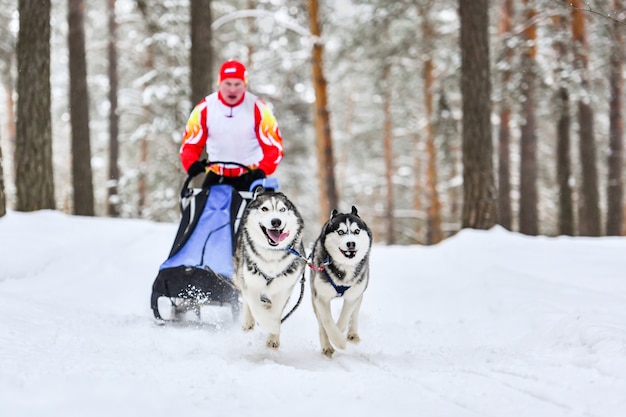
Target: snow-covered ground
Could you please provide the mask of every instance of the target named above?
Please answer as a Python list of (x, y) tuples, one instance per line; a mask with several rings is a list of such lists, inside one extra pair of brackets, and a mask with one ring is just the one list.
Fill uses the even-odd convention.
[(280, 350), (271, 352), (264, 345), (266, 334), (261, 328), (246, 334), (229, 318), (229, 311), (215, 306), (204, 310), (204, 321), (181, 326), (156, 326), (149, 307), (151, 285), (170, 248), (178, 225), (132, 220), (75, 217), (49, 211), (30, 213), (10, 212), (0, 220), (0, 415), (9, 417), (34, 416), (263, 416), (282, 417), (305, 416), (529, 416), (536, 417), (583, 416), (611, 417), (626, 416), (626, 238), (565, 238), (527, 237), (496, 228), (489, 231), (466, 230), (434, 247), (373, 246), (372, 279), (362, 306), (360, 325), (362, 342), (328, 359), (321, 354), (307, 286), (304, 303), (283, 325)]

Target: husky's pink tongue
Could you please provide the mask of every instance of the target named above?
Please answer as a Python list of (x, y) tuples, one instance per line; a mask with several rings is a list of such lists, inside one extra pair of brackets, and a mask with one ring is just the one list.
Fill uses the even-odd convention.
[(289, 232), (281, 232), (277, 230), (267, 230), (268, 236), (275, 242), (280, 242), (289, 236)]

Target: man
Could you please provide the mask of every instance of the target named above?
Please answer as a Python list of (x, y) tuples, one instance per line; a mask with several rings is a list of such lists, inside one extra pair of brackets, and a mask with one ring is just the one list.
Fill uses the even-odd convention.
[(246, 190), (254, 180), (272, 174), (283, 157), (282, 137), (276, 120), (271, 110), (265, 102), (255, 95), (247, 91), (247, 71), (243, 64), (235, 60), (230, 60), (223, 63), (219, 72), (218, 91), (211, 94), (198, 103), (191, 113), (186, 126), (180, 151), (181, 162), (188, 175), (195, 176), (206, 171), (206, 160), (198, 160), (205, 146), (209, 161), (235, 162), (247, 166), (249, 170), (235, 165), (215, 165), (209, 166), (204, 186), (219, 183), (229, 184), (240, 190)]

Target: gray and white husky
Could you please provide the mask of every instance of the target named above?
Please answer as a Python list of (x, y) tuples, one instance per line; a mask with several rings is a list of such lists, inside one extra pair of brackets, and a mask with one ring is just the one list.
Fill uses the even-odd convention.
[(293, 255), (304, 253), (302, 241), (303, 220), (293, 203), (281, 192), (266, 192), (258, 195), (249, 204), (243, 216), (237, 237), (234, 258), (234, 283), (242, 293), (242, 327), (244, 331), (252, 330), (257, 322), (270, 333), (265, 344), (271, 348), (278, 348), (280, 343), (280, 335), (281, 317), (295, 285), (303, 274), (306, 263), (305, 258)]
[[(311, 290), (314, 312), (318, 322), (321, 347), (324, 355), (331, 357), (335, 351), (334, 346), (340, 349), (345, 349), (347, 340), (357, 344), (360, 340), (358, 332), (358, 317), (363, 295), (369, 281), (369, 263), (372, 241), (372, 234), (365, 222), (359, 216), (356, 207), (352, 206), (351, 213), (338, 213), (336, 209), (331, 213), (331, 217), (323, 227), (321, 233), (316, 242), (312, 254)], [(339, 297), (344, 301), (337, 323), (333, 319), (331, 311), (331, 301)]]

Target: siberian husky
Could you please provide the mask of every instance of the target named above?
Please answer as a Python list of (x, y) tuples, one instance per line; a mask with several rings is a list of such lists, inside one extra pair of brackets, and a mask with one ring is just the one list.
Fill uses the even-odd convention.
[(293, 255), (304, 253), (302, 242), (303, 220), (293, 203), (281, 192), (266, 192), (258, 195), (249, 204), (245, 211), (237, 237), (234, 259), (234, 283), (242, 293), (242, 327), (244, 331), (252, 330), (257, 322), (270, 333), (265, 344), (270, 348), (278, 348), (280, 344), (280, 335), (281, 317), (295, 285), (303, 275), (306, 261), (303, 257)]
[[(323, 226), (322, 231), (315, 244), (312, 255), (311, 290), (314, 313), (318, 322), (321, 347), (324, 355), (331, 357), (335, 351), (334, 346), (340, 349), (345, 349), (347, 340), (357, 344), (360, 340), (358, 332), (358, 317), (363, 295), (369, 281), (369, 259), (372, 242), (372, 233), (365, 223), (358, 215), (357, 209), (353, 205), (351, 213), (339, 213), (334, 209), (328, 222)], [(331, 311), (331, 300), (339, 297), (344, 301), (337, 323), (333, 319)]]

